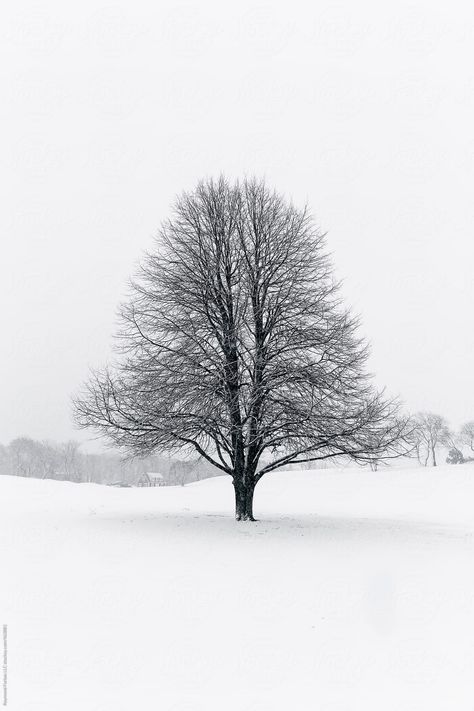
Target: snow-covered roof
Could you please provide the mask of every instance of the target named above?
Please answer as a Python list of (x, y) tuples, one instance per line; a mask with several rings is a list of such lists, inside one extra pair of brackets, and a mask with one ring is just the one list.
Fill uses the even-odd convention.
[(164, 478), (162, 474), (161, 473), (151, 472), (147, 472), (146, 475), (147, 476), (151, 478), (163, 479)]

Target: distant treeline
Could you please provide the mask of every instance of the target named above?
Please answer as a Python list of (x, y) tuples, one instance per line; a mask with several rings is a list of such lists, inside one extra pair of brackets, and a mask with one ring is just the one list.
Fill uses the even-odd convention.
[(219, 471), (202, 459), (182, 460), (156, 455), (141, 459), (125, 460), (115, 453), (88, 453), (81, 451), (81, 444), (75, 441), (60, 443), (49, 441), (38, 441), (24, 436), (13, 440), (6, 446), (0, 445), (0, 474), (43, 479), (51, 479), (76, 482), (91, 482), (110, 485), (137, 485), (144, 473), (160, 473), (167, 485), (182, 485), (205, 478), (219, 475)]

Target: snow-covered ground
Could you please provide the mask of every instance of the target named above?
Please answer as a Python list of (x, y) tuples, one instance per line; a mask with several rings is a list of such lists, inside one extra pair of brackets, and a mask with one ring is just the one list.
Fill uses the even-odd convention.
[(8, 624), (8, 707), (14, 711), (231, 711), (235, 709), (251, 711), (388, 711), (473, 711), (474, 703), (474, 466), (368, 472), (360, 469), (271, 474), (264, 478), (256, 490), (256, 523), (236, 523), (232, 517), (232, 486), (225, 476), (180, 488), (124, 489), (0, 477), (0, 624)]

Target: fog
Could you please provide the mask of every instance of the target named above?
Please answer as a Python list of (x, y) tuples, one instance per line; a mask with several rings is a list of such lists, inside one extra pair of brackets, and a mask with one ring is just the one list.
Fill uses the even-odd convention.
[(400, 2), (390, 7), (373, 2), (232, 3), (221, 13), (222, 2), (159, 2), (5, 3), (0, 10), (2, 114), (2, 185), (0, 285), (2, 346), (0, 353), (0, 443), (24, 434), (39, 439), (88, 438), (71, 423), (70, 396), (87, 376), (89, 366), (99, 365), (109, 358), (118, 302), (125, 296), (127, 278), (169, 211), (174, 196), (207, 175), (260, 176), (299, 204), (308, 203), (327, 237), (346, 300), (361, 315), (362, 331), (372, 343), (371, 368), (378, 384), (403, 399), (410, 410), (430, 409), (447, 417), (454, 426), (474, 417), (472, 350), (473, 261), (474, 107), (473, 42), (474, 8), (462, 3)]

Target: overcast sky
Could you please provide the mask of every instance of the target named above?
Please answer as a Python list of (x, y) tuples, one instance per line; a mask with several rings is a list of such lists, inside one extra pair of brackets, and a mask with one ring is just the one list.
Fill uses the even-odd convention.
[(474, 208), (474, 10), (468, 3), (444, 2), (198, 2), (7, 2), (0, 8), (1, 138), (2, 208), (0, 212), (0, 443), (20, 435), (61, 440), (86, 437), (72, 428), (69, 397), (86, 377), (89, 366), (102, 364), (109, 355), (117, 308), (135, 264), (165, 217), (175, 193), (192, 188), (199, 178), (219, 174), (261, 176), (300, 205), (308, 201), (329, 241), (346, 299), (361, 314), (364, 334), (372, 341), (371, 367), (379, 385), (402, 397), (411, 410), (430, 409), (446, 416), (455, 427), (474, 416), (473, 240)]

